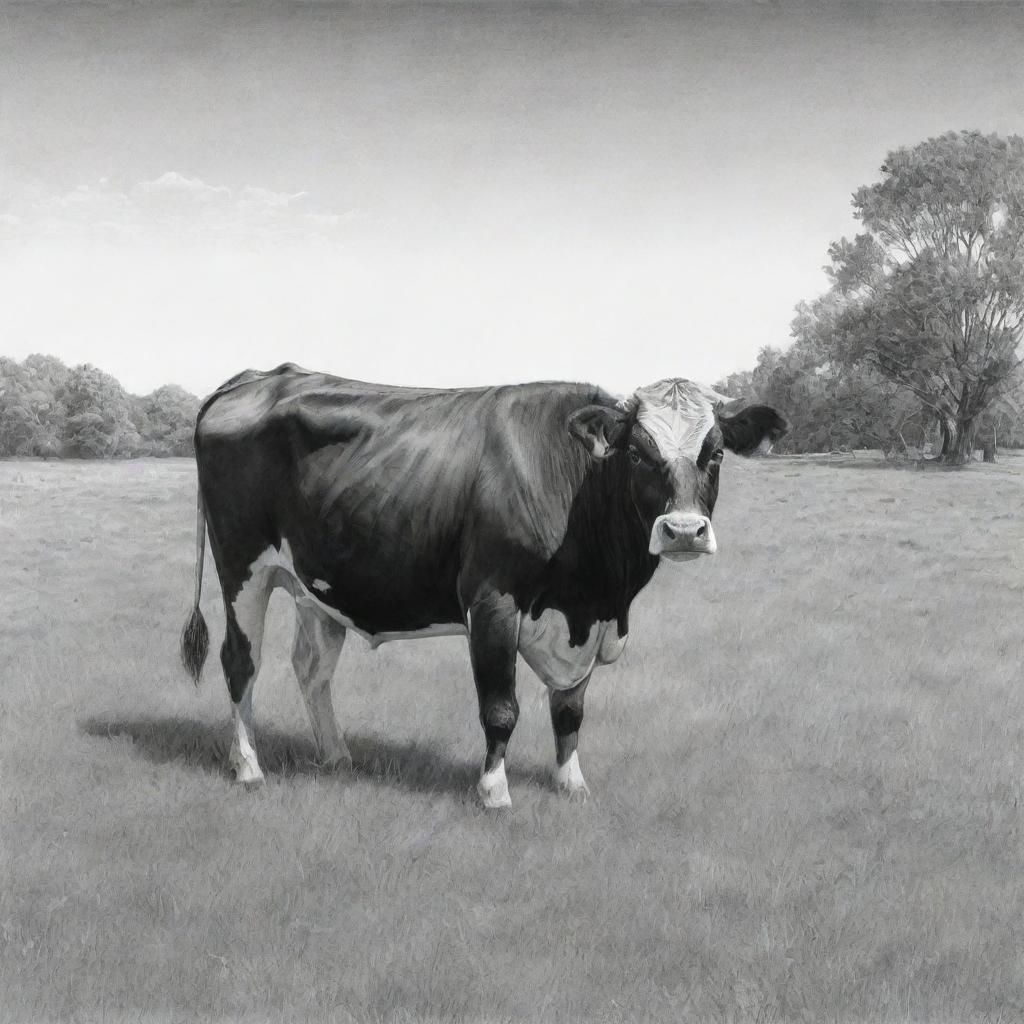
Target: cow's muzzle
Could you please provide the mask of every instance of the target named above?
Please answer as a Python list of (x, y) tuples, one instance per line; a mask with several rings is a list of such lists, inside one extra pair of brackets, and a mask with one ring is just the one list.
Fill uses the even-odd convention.
[(650, 553), (678, 561), (691, 559), (703, 554), (714, 554), (717, 550), (717, 543), (709, 517), (694, 513), (672, 512), (659, 517), (653, 525), (649, 549)]

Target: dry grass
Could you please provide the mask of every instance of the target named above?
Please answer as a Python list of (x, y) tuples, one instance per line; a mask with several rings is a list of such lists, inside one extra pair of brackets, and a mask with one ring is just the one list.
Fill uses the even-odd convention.
[[(237, 790), (225, 775), (228, 701), (215, 656), (197, 693), (177, 666), (176, 641), (191, 595), (194, 471), (190, 462), (99, 464), (0, 463), (2, 894), (0, 898), (0, 1017), (12, 1021), (760, 1021), (1018, 1021), (1024, 1018), (1024, 859), (1020, 831), (1024, 459), (943, 474), (729, 460), (717, 523), (722, 552), (712, 561), (664, 568), (634, 607), (630, 648), (592, 683), (580, 757), (595, 797), (583, 807), (560, 801), (547, 782), (553, 747), (541, 685), (521, 668), (522, 719), (510, 751), (511, 813), (485, 815), (472, 792), (482, 745), (464, 641), (453, 638), (369, 649), (352, 638), (335, 681), (336, 704), (358, 764), (354, 776), (317, 774), (301, 701), (289, 668), (290, 609), (275, 596), (256, 701), (258, 738), (269, 785), (254, 795)], [(216, 646), (222, 625), (215, 577), (208, 572), (205, 604)]]

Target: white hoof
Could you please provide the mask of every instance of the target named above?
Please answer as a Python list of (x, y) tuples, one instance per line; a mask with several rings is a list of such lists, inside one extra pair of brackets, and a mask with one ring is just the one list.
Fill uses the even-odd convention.
[(265, 777), (256, 760), (245, 758), (240, 751), (232, 751), (229, 761), (236, 782), (243, 784), (248, 788), (254, 788), (263, 784)]
[(511, 800), (508, 788), (503, 759), (492, 772), (483, 772), (477, 786), (477, 791), (485, 808), (490, 809), (506, 808), (511, 806)]
[(234, 768), (235, 777), (235, 781), (241, 784), (247, 789), (252, 789), (257, 788), (263, 785), (265, 781), (265, 777), (261, 770), (254, 770), (246, 765)]
[(564, 765), (556, 766), (556, 783), (560, 791), (574, 800), (584, 801), (590, 796), (590, 791), (579, 767), (577, 753), (574, 751)]

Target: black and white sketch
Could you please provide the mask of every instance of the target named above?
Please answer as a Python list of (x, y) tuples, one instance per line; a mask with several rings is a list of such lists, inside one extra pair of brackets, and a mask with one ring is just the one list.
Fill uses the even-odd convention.
[(540, 384), (448, 391), (387, 387), (340, 379), (286, 364), (269, 373), (245, 372), (223, 384), (199, 411), (196, 440), (200, 492), (195, 605), (182, 636), (182, 659), (198, 681), (209, 643), (200, 604), (205, 545), (209, 533), (225, 603), (226, 625), (221, 658), (233, 707), (234, 731), (229, 761), (237, 779), (250, 785), (264, 781), (252, 735), (252, 705), (269, 596), (274, 587), (286, 588), (296, 602), (296, 627), (292, 659), (322, 762), (332, 767), (353, 761), (335, 719), (330, 684), (348, 629), (377, 645), (389, 640), (456, 634), (467, 636), (487, 749), (477, 791), (488, 809), (511, 806), (503, 758), (518, 717), (516, 658), (519, 653), (549, 689), (559, 787), (576, 796), (588, 793), (576, 754), (586, 689), (594, 668), (617, 661), (628, 639), (630, 605), (662, 559), (683, 560), (718, 550), (712, 522), (724, 452), (768, 451), (787, 427), (779, 412), (762, 405), (725, 415), (723, 396), (685, 380), (666, 380), (638, 390), (623, 402), (587, 385)]
[(1019, 3), (636, 2), (632, 0), (1, 0), (0, 5), (0, 1022), (140, 1024), (321, 1021), (343, 1024), (704, 1024), (1006, 1024), (1024, 1020), (1022, 781), (1024, 630), (1024, 7)]

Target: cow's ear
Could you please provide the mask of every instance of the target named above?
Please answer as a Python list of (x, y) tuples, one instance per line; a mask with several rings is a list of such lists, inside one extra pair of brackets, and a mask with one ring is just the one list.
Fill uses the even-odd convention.
[(572, 413), (568, 421), (569, 432), (586, 446), (592, 457), (603, 460), (613, 453), (614, 447), (621, 437), (627, 417), (625, 413), (605, 406), (591, 405)]
[(718, 415), (718, 421), (726, 447), (741, 455), (750, 455), (756, 452), (767, 453), (775, 442), (785, 434), (788, 429), (788, 423), (778, 411), (768, 406), (755, 405), (744, 409), (732, 416)]

